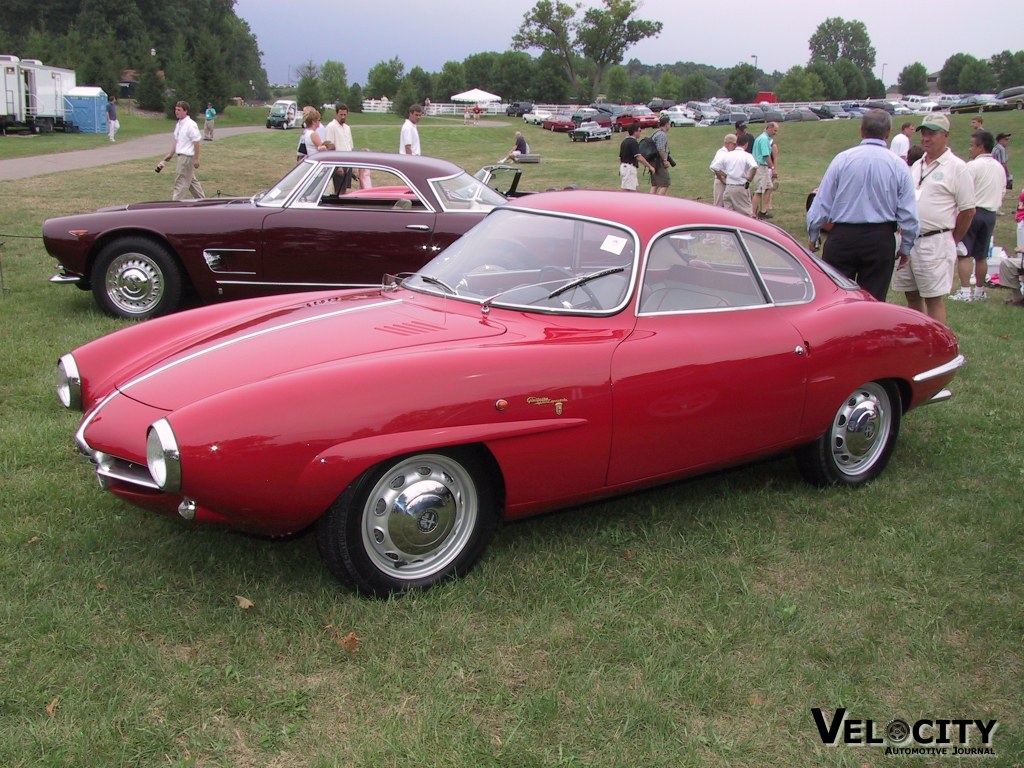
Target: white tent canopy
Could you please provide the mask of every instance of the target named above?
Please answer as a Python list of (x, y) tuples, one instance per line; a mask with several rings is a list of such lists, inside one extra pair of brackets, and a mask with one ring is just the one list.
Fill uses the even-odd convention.
[(501, 97), (476, 88), (470, 90), (451, 96), (451, 101), (456, 102), (469, 102), (473, 103), (494, 102), (500, 101)]

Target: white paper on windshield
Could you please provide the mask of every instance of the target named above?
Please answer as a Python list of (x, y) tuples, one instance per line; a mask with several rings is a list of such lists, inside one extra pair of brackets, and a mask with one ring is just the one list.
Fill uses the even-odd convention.
[(628, 239), (620, 236), (608, 235), (602, 244), (601, 250), (609, 252), (615, 255), (621, 255), (628, 242)]

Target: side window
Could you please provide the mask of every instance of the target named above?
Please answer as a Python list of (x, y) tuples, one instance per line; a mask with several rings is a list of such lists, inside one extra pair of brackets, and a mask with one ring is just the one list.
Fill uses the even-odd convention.
[(652, 245), (641, 293), (640, 312), (646, 314), (748, 307), (766, 304), (763, 293), (752, 271), (736, 233), (730, 230), (683, 230), (663, 235)]
[(772, 302), (777, 304), (798, 303), (809, 300), (813, 295), (813, 285), (809, 276), (803, 266), (788, 252), (776, 244), (757, 236), (746, 234), (743, 240), (771, 298)]
[(339, 166), (324, 164), (311, 177), (295, 204), (316, 206), (321, 208), (357, 210), (427, 210), (427, 206), (419, 195), (403, 178), (386, 169)]

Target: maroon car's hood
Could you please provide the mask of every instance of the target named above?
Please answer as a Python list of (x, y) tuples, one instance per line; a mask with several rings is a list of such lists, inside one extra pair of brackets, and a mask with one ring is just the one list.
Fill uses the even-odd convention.
[(315, 367), (343, 364), (357, 357), (393, 354), (424, 345), (443, 346), (454, 342), (500, 335), (506, 330), (496, 323), (486, 321), (479, 312), (457, 314), (446, 310), (444, 305), (428, 299), (430, 306), (379, 294), (337, 295), (246, 318), (243, 322), (200, 336), (182, 334), (183, 343), (177, 345), (172, 337), (166, 341), (175, 350), (117, 387), (126, 395), (138, 401), (167, 411), (252, 382)]
[(167, 208), (196, 208), (215, 207), (228, 205), (247, 204), (252, 200), (248, 197), (215, 197), (211, 198), (193, 199), (177, 201), (158, 201), (124, 204), (100, 208), (95, 212), (116, 212), (130, 210), (149, 210)]

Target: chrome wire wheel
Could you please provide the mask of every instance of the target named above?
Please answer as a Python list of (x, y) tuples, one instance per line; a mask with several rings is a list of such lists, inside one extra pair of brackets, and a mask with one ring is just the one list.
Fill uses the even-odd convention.
[(164, 296), (165, 290), (164, 275), (158, 264), (145, 254), (128, 252), (116, 257), (111, 263), (105, 274), (105, 290), (110, 302), (123, 316), (130, 317), (147, 315), (158, 305)]
[(853, 392), (837, 412), (829, 434), (829, 441), (836, 470), (848, 477), (859, 477), (869, 472), (886, 454), (893, 427), (893, 405), (887, 390), (878, 383), (873, 382), (864, 385)]
[(474, 534), (480, 509), (476, 486), (470, 474), (463, 465), (445, 455), (425, 454), (408, 458), (389, 468), (368, 492), (362, 512), (361, 534), (363, 547), (371, 563), (391, 578), (403, 581), (430, 579), (446, 571), (464, 551)]

